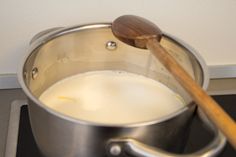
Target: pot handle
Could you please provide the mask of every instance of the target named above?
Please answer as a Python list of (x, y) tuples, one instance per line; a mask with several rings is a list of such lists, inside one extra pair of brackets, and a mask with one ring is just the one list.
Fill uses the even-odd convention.
[(50, 33), (58, 30), (64, 27), (53, 27), (55, 28), (50, 28), (42, 31), (33, 36), (33, 38), (31, 39), (29, 44), (32, 45), (32, 43), (33, 43), (39, 39), (40, 38)]
[(204, 148), (198, 151), (191, 154), (178, 154), (170, 153), (161, 149), (150, 146), (149, 146), (138, 141), (130, 138), (118, 138), (109, 140), (107, 149), (107, 153), (112, 157), (121, 157), (125, 155), (123, 154), (129, 154), (135, 157), (213, 157), (219, 154), (224, 147), (226, 143), (226, 140), (222, 133), (212, 125), (206, 117), (204, 113), (199, 110), (198, 109), (198, 114), (201, 119), (213, 133), (214, 133), (215, 137), (211, 143), (209, 144)]

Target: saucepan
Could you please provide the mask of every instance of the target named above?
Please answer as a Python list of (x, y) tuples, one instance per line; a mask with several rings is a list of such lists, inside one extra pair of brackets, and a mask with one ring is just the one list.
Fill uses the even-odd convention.
[[(19, 81), (28, 98), (30, 121), (35, 140), (43, 156), (48, 157), (90, 157), (119, 156), (126, 157), (130, 156), (145, 157), (156, 157), (162, 156), (166, 157), (183, 156), (215, 156), (221, 151), (225, 144), (225, 138), (206, 118), (202, 113), (201, 115), (203, 121), (213, 133), (214, 137), (213, 141), (204, 148), (191, 154), (180, 154), (185, 144), (185, 137), (188, 133), (188, 128), (196, 112), (196, 106), (189, 95), (157, 59), (147, 50), (135, 48), (121, 42), (114, 37), (111, 30), (111, 23), (97, 23), (70, 27), (54, 28), (46, 30), (38, 34), (32, 39), (28, 53), (25, 58), (20, 67), (19, 75)], [(159, 81), (181, 96), (188, 105), (171, 114), (154, 120), (137, 123), (125, 124), (107, 124), (88, 121), (74, 118), (56, 111), (48, 107), (39, 100), (39, 96), (53, 84), (65, 78), (76, 74), (96, 70), (122, 70), (144, 76)], [(160, 44), (177, 60), (202, 88), (206, 89), (209, 81), (207, 68), (203, 60), (199, 54), (183, 41), (164, 32), (164, 34)]]

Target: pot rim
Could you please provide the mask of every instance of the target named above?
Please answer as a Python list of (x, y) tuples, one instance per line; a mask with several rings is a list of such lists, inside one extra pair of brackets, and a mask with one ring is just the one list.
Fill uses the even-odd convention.
[[(108, 127), (121, 127), (126, 128), (143, 126), (155, 124), (163, 122), (171, 119), (177, 116), (190, 108), (190, 107), (195, 104), (192, 102), (173, 113), (162, 117), (163, 118), (154, 119), (149, 121), (145, 121), (133, 123), (117, 124), (107, 123), (100, 123), (89, 121), (83, 120), (66, 115), (50, 108), (37, 99), (30, 91), (26, 85), (24, 79), (24, 66), (26, 62), (29, 57), (34, 51), (36, 49), (42, 46), (51, 40), (60, 36), (64, 35), (78, 31), (93, 29), (104, 28), (111, 28), (111, 23), (88, 23), (90, 24), (78, 25), (70, 27), (60, 28), (54, 31), (45, 34), (41, 36), (32, 43), (29, 48), (21, 63), (20, 63), (17, 75), (21, 87), (28, 98), (41, 108), (47, 112), (62, 119), (67, 120), (70, 122), (87, 125), (93, 126)], [(207, 66), (205, 62), (198, 52), (189, 45), (187, 44), (182, 40), (174, 36), (167, 33), (163, 33), (164, 36), (167, 37), (181, 46), (191, 52), (196, 59), (199, 64), (203, 74), (202, 83), (201, 87), (205, 90), (207, 89), (209, 81), (209, 75)]]

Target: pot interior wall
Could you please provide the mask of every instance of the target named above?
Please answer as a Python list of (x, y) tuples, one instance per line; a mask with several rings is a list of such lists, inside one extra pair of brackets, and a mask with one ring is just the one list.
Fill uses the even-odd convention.
[[(66, 30), (64, 34), (53, 38), (45, 38), (44, 42), (34, 49), (26, 61), (24, 67), (24, 81), (30, 92), (37, 98), (49, 87), (58, 81), (70, 76), (87, 71), (102, 70), (122, 70), (142, 75), (157, 80), (161, 82), (182, 96), (186, 103), (190, 103), (191, 99), (189, 96), (177, 82), (173, 77), (163, 66), (149, 51), (132, 47), (121, 42), (113, 36), (109, 25), (101, 27), (96, 25), (91, 29), (81, 29), (81, 30), (73, 28), (70, 31)], [(174, 56), (185, 69), (199, 84), (203, 84), (203, 73), (200, 65), (195, 56), (187, 49), (170, 37), (166, 35), (161, 39), (161, 45), (167, 49), (170, 54)], [(107, 42), (114, 41), (117, 45), (116, 49), (112, 50), (106, 47)]]

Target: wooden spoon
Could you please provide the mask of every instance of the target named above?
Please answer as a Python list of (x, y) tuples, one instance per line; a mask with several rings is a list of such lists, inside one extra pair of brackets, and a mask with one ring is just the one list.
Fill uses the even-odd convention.
[(161, 41), (162, 34), (161, 30), (153, 23), (143, 18), (137, 16), (129, 15), (125, 15), (116, 19), (112, 24), (112, 29), (113, 33), (117, 38), (126, 43), (133, 46), (140, 48), (146, 48), (150, 50), (168, 70), (191, 96), (197, 104), (203, 111), (207, 116), (221, 131), (225, 135), (228, 140), (233, 146), (236, 150), (236, 125), (233, 119), (210, 97), (191, 77), (181, 66), (159, 43), (160, 39)]

